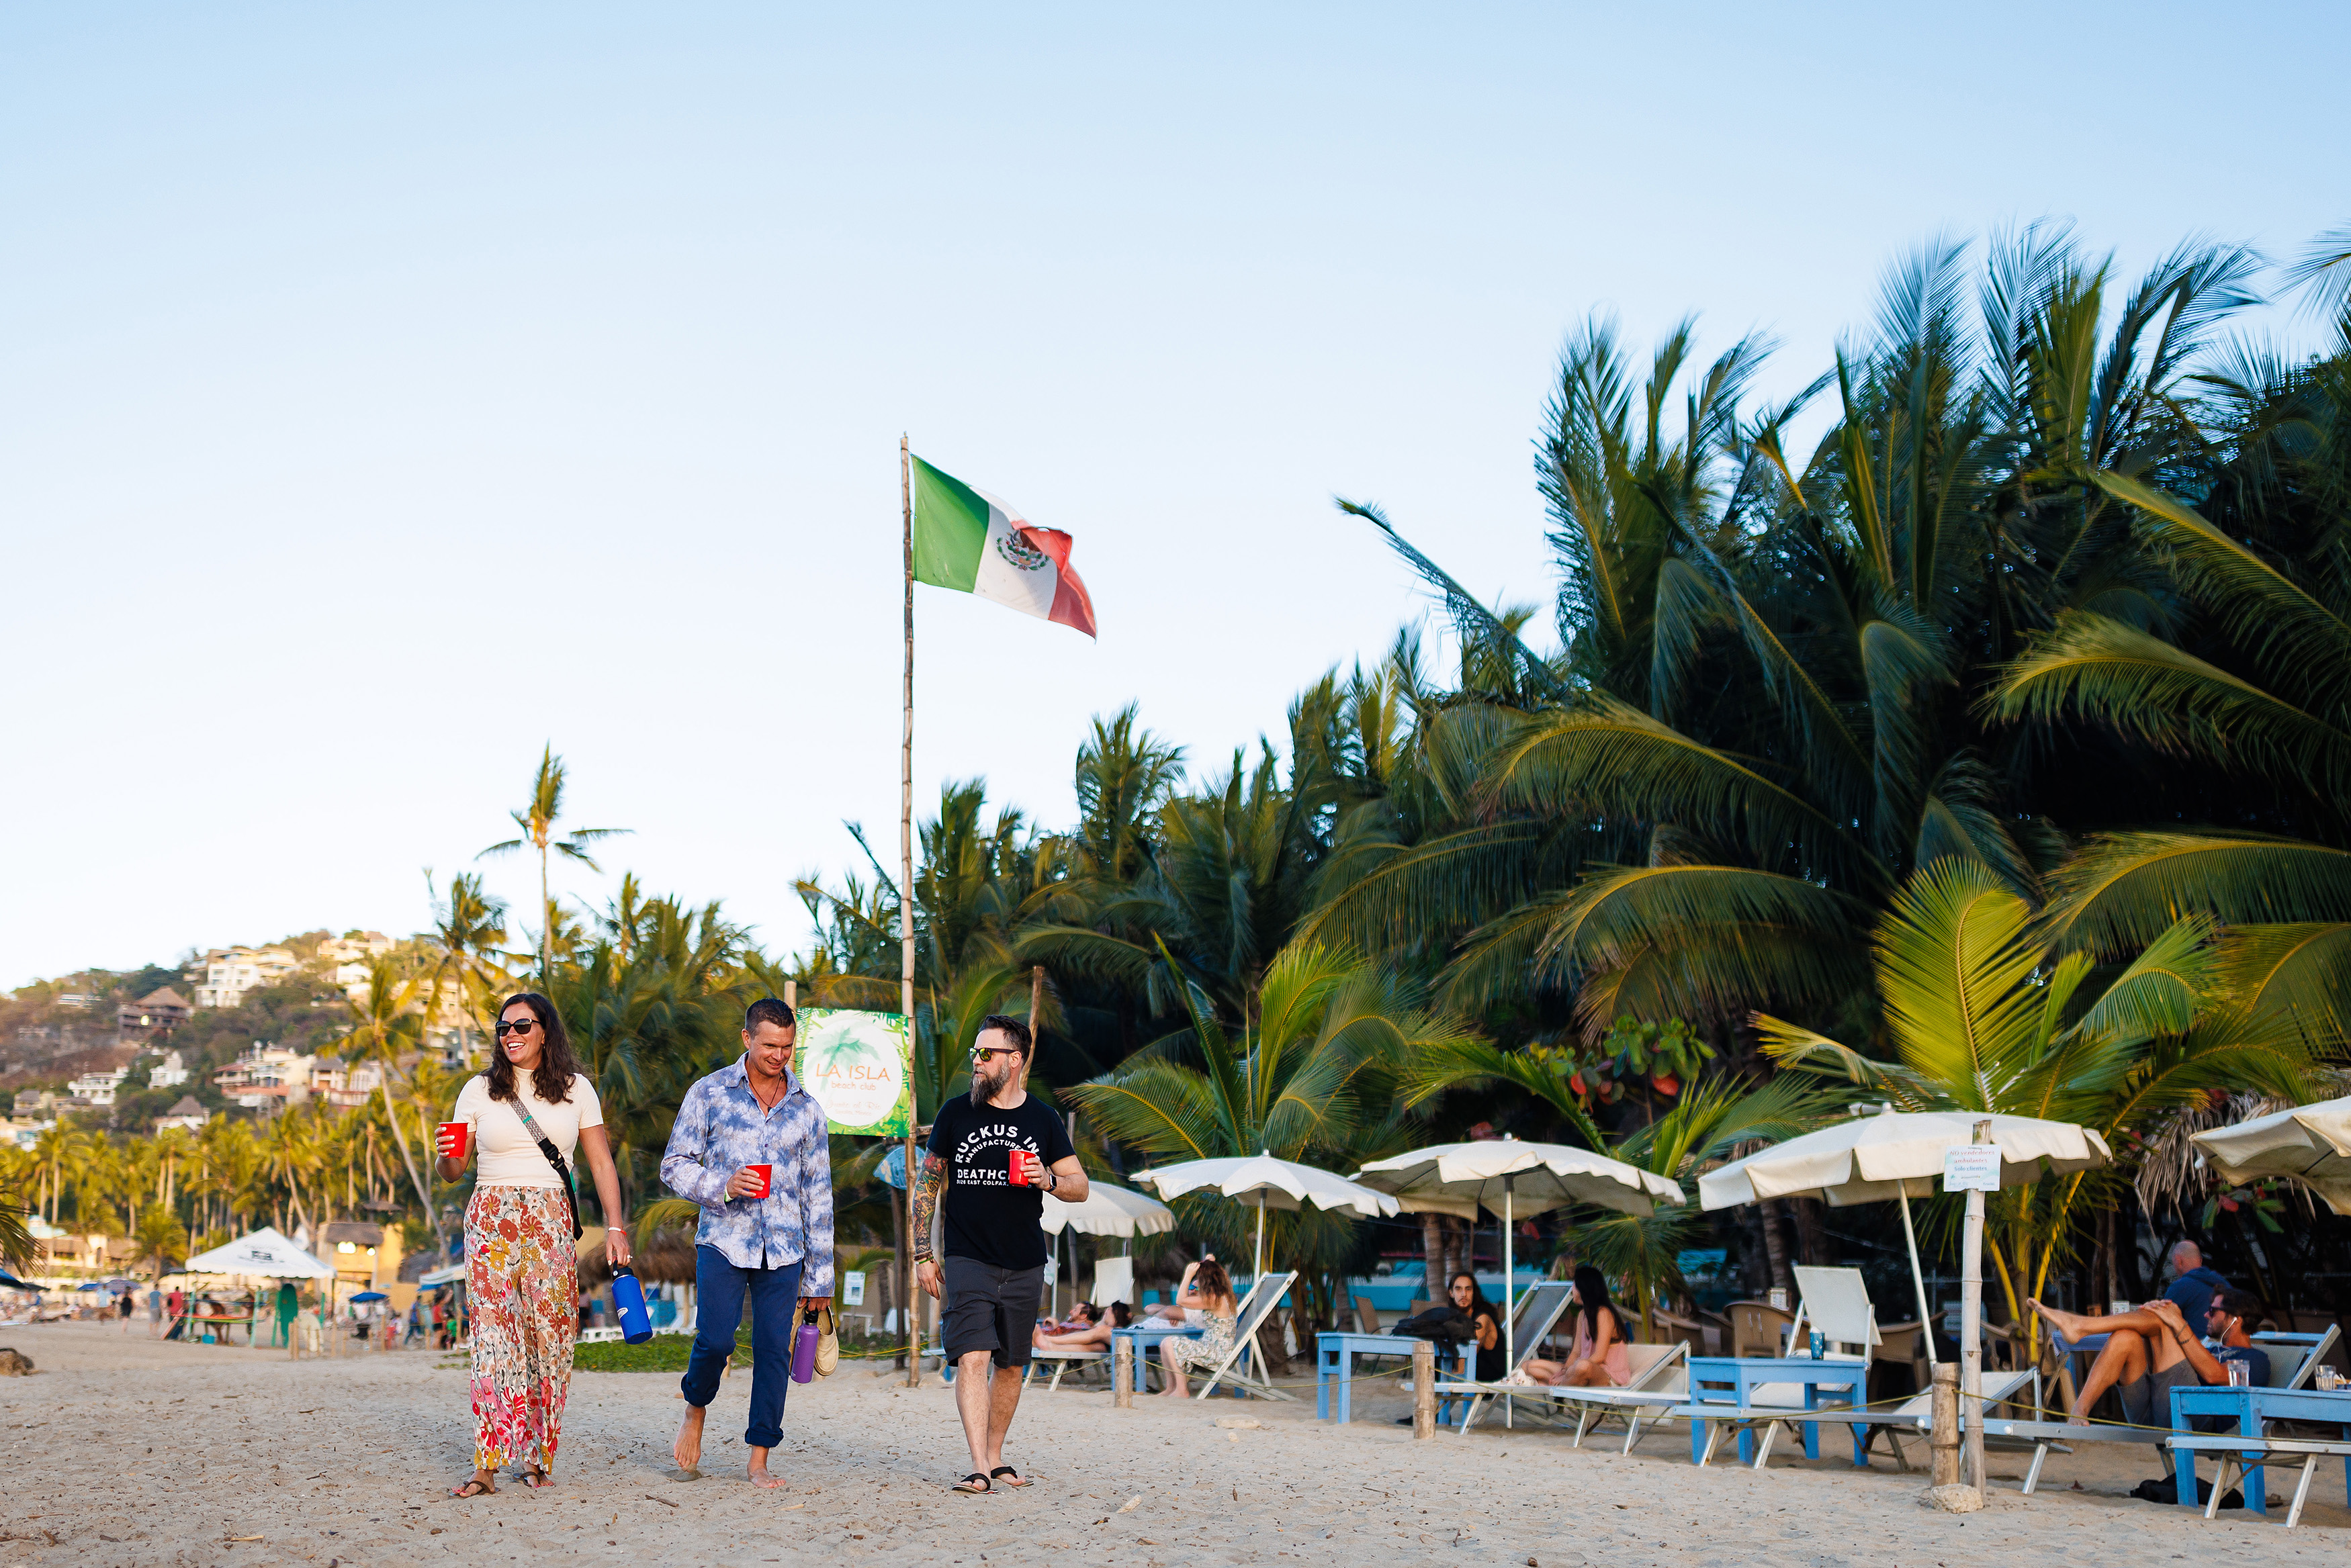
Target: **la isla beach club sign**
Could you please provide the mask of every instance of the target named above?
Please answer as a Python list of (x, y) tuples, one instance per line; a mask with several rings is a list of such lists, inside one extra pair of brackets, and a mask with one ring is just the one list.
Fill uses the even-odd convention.
[(911, 1049), (905, 1017), (901, 1014), (841, 1009), (801, 1008), (797, 1016), (795, 1067), (809, 1092), (825, 1111), (831, 1133), (904, 1137), (911, 1127)]

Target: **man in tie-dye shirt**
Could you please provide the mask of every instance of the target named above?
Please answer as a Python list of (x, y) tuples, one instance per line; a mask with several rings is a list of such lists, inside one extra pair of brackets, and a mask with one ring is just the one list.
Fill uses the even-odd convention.
[(832, 1196), (826, 1114), (790, 1070), (795, 1041), (795, 1014), (782, 1001), (766, 997), (747, 1009), (743, 1030), (744, 1057), (693, 1085), (682, 1103), (660, 1168), (670, 1189), (703, 1207), (696, 1239), (697, 1332), (681, 1389), (687, 1409), (673, 1450), (681, 1470), (697, 1470), (705, 1414), (734, 1346), (747, 1290), (752, 1301), (754, 1354), (747, 1445), (749, 1480), (761, 1488), (783, 1484), (767, 1470), (768, 1450), (779, 1443), (794, 1327), (801, 1311), (830, 1306), (834, 1266)]

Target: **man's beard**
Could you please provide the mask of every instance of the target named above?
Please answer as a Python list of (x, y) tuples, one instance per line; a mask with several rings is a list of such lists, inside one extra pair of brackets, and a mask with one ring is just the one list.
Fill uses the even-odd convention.
[(982, 1102), (991, 1101), (1008, 1085), (1010, 1077), (1009, 1069), (982, 1068), (974, 1075), (974, 1085), (977, 1099)]

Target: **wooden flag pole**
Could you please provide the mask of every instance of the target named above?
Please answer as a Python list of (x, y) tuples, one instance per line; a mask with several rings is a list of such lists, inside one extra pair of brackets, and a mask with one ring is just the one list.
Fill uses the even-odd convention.
[[(914, 944), (912, 919), (914, 892), (913, 844), (913, 782), (914, 628), (910, 452), (905, 435), (901, 436), (904, 597), (904, 641), (900, 922), (902, 955), (901, 1001), (910, 1047), (915, 1044), (914, 990)], [(904, 1303), (907, 1353), (907, 1387), (920, 1386), (920, 1345), (914, 1304), (917, 1294), (912, 1277), (911, 1252), (919, 1242), (911, 1233), (917, 1167), (914, 1126), (917, 1108), (910, 1082), (908, 1128), (904, 1142), (904, 1201), (907, 1207), (906, 1250), (901, 1254), (901, 1301)]]

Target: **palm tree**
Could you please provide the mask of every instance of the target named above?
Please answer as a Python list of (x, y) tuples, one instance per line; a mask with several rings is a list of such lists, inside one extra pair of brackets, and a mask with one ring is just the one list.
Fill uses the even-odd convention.
[[(1944, 1110), (2045, 1118), (2090, 1127), (2120, 1150), (2126, 1132), (2161, 1115), (2243, 1085), (2297, 1098), (2319, 1081), (2304, 1035), (2263, 1002), (2261, 981), (2276, 964), (2276, 943), (2267, 932), (2220, 931), (2201, 914), (2176, 919), (2109, 979), (2084, 951), (2059, 952), (2046, 933), (2064, 925), (2063, 909), (2043, 928), (2031, 907), (1990, 867), (1953, 857), (1917, 872), (1898, 892), (1875, 934), (1876, 992), (1883, 1007), (1872, 1031), (1892, 1047), (1890, 1061), (1767, 1014), (1752, 1020), (1772, 1060), (1855, 1085), (1905, 1110)], [(2111, 1191), (2125, 1174), (2119, 1168), (2060, 1177), (1991, 1195), (1986, 1235), (2014, 1318), (2066, 1253), (2092, 1198)]]
[(585, 846), (597, 840), (632, 830), (606, 828), (575, 829), (557, 834), (566, 773), (564, 762), (552, 753), (550, 742), (543, 752), (527, 805), (509, 813), (520, 832), (517, 837), (496, 844), (481, 852), (482, 856), (505, 854), (527, 848), (535, 850), (540, 862), (542, 918), (539, 948), (538, 981), (543, 987), (551, 973), (552, 901), (549, 882), (549, 853), (560, 854), (586, 865), (592, 872), (601, 870)]
[[(1302, 942), (1283, 950), (1271, 962), (1236, 1042), (1217, 1017), (1203, 987), (1178, 980), (1191, 1030), (1063, 1093), (1102, 1132), (1135, 1148), (1168, 1160), (1273, 1154), (1280, 1158), (1350, 1169), (1403, 1147), (1407, 1126), (1395, 1099), (1400, 1073), (1411, 1057), (1460, 1039), (1460, 1028), (1448, 1016), (1428, 1011), (1415, 990), (1393, 972), (1343, 949)], [(1266, 1215), (1267, 1257), (1286, 1260), (1311, 1278), (1307, 1293), (1326, 1319), (1334, 1295), (1330, 1276), (1344, 1272), (1357, 1234), (1352, 1218), (1319, 1210)], [(1235, 1254), (1249, 1245), (1253, 1218), (1217, 1199), (1178, 1199), (1186, 1229)]]
[[(424, 1181), (393, 1108), (392, 1087), (402, 1054), (420, 1039), (438, 1000), (438, 968), (425, 1014), (420, 1019), (411, 1012), (417, 982), (402, 972), (402, 966), (387, 954), (371, 961), (366, 996), (349, 1002), (351, 1028), (337, 1046), (347, 1062), (373, 1062), (378, 1067), (377, 1086), (381, 1106), (413, 1187), (434, 1230), (436, 1255), (447, 1256), (447, 1240), (429, 1187)], [(453, 886), (452, 904), (458, 904), (459, 890)]]
[[(440, 1017), (444, 986), (454, 988), (459, 1016), (459, 1056), (470, 1057), (464, 1020), (476, 1022), (486, 1016), (496, 994), (512, 978), (494, 957), (507, 939), (505, 903), (486, 894), (479, 874), (461, 874), (451, 878), (445, 899), (433, 898), (432, 964), (425, 976), (424, 1029), (430, 1030)], [(434, 894), (433, 876), (427, 869), (428, 897)]]
[(158, 1285), (168, 1262), (173, 1259), (185, 1260), (189, 1251), (188, 1230), (168, 1208), (159, 1207), (150, 1209), (132, 1232), (137, 1262), (152, 1266)]

